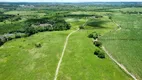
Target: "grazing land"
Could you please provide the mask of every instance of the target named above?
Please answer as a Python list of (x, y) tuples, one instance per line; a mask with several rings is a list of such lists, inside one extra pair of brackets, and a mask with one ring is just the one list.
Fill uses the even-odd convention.
[[(96, 56), (93, 55), (95, 54), (92, 54), (97, 47), (94, 47), (93, 43), (92, 45), (92, 39), (90, 39), (84, 36), (88, 36), (90, 31), (91, 32), (93, 31), (87, 30), (80, 30), (72, 35), (69, 40), (67, 48), (62, 62), (61, 67), (59, 71), (59, 75), (57, 79), (60, 80), (79, 80), (77, 79), (86, 80), (93, 80), (91, 79), (100, 80), (111, 80), (109, 79), (116, 80), (131, 80), (131, 78), (126, 75), (122, 70), (109, 59), (109, 57), (106, 57), (106, 59), (101, 59)], [(78, 77), (81, 76), (83, 77)], [(108, 73), (109, 71), (109, 75)]]
[[(126, 2), (122, 3), (116, 2), (112, 3), (108, 2), (106, 3), (0, 3), (0, 80), (134, 80), (131, 76), (110, 58), (107, 54), (111, 55), (118, 63), (122, 65), (127, 69), (129, 73), (133, 74), (136, 79), (141, 80), (142, 78), (142, 58), (141, 60), (142, 54), (142, 44), (141, 46), (142, 40), (141, 36), (142, 34), (142, 27), (141, 29), (142, 21), (142, 8), (141, 3), (131, 2)], [(106, 51), (101, 48), (104, 46)], [(109, 53), (104, 53), (107, 51)]]
[[(142, 32), (141, 28), (142, 22), (141, 24), (142, 20), (142, 16), (141, 15), (133, 14), (135, 15), (122, 14), (118, 14), (120, 15), (115, 15), (113, 16), (113, 20), (117, 23), (121, 25), (121, 30), (115, 32), (114, 30), (114, 32), (105, 34), (102, 38), (101, 38), (105, 46), (110, 53), (121, 63), (128, 68), (128, 70), (132, 72), (134, 74), (140, 79), (142, 79), (142, 75), (141, 68), (142, 67), (141, 62), (142, 61), (141, 58), (142, 54), (141, 56), (142, 49), (141, 45), (142, 41), (141, 42), (142, 38), (141, 39)], [(122, 55), (124, 56), (121, 56)]]
[[(30, 80), (41, 79), (45, 80), (48, 79), (52, 80), (54, 78), (54, 74), (58, 61), (60, 58), (62, 51), (62, 50), (64, 43), (66, 37), (70, 31), (62, 31), (60, 32), (47, 32), (39, 33), (30, 37), (26, 38), (23, 38), (10, 41), (0, 47), (0, 80), (17, 80), (26, 79)], [(41, 47), (36, 47), (35, 45), (40, 43), (41, 45)]]

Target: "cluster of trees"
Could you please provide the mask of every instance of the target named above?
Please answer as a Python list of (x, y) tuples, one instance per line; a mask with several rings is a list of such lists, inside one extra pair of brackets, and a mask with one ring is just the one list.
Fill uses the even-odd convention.
[(89, 35), (88, 36), (89, 38), (93, 38), (95, 41), (94, 40), (94, 45), (98, 47), (101, 47), (102, 43), (101, 42), (97, 40), (99, 36), (100, 35), (95, 32), (94, 32)]
[(70, 24), (67, 23), (64, 19), (60, 18), (43, 18), (41, 19), (32, 19), (28, 20), (25, 22), (27, 25), (27, 27), (25, 29), (25, 34), (26, 32), (29, 36), (30, 35), (34, 34), (38, 32), (49, 31), (58, 31), (71, 29), (69, 28), (71, 27)]
[(6, 10), (6, 11), (15, 10), (17, 10), (15, 9), (19, 6), (18, 5), (17, 3), (7, 3), (1, 2), (0, 4), (0, 8), (2, 8)]
[(96, 39), (100, 36), (95, 32), (92, 33), (87, 36), (90, 38)]
[(86, 14), (66, 14), (68, 15), (64, 15), (64, 17), (80, 17), (78, 18), (87, 17), (93, 17), (97, 18), (101, 18), (104, 17), (100, 15), (96, 15)]
[(2, 45), (6, 42), (13, 39), (18, 38), (24, 37), (28, 36), (24, 33), (13, 33), (11, 34), (7, 33), (9, 34), (5, 34), (1, 36), (0, 37), (0, 45)]
[(100, 58), (105, 58), (105, 54), (101, 49), (102, 43), (99, 41), (98, 40), (99, 35), (95, 32), (94, 32), (89, 35), (88, 36), (89, 38), (93, 38), (94, 40), (94, 45), (99, 48), (96, 50), (95, 50), (94, 54), (98, 56)]
[(63, 17), (87, 17), (96, 16), (94, 15), (82, 14), (68, 14)]
[(26, 37), (34, 34), (39, 32), (48, 31), (55, 31), (66, 30), (70, 29), (71, 25), (70, 27), (70, 23), (69, 25), (65, 20), (60, 18), (61, 19), (55, 18), (43, 18), (41, 19), (30, 19), (26, 21), (25, 20), (25, 24), (26, 28), (25, 26), (24, 29), (19, 30), (10, 32), (1, 36), (0, 37), (0, 45), (1, 45), (10, 40), (17, 38)]
[(29, 26), (25, 28), (25, 33), (29, 36), (36, 33), (40, 32), (49, 31), (53, 31), (53, 28), (51, 24), (50, 24), (46, 26), (35, 25)]
[(16, 16), (14, 15), (10, 15), (4, 14), (0, 14), (0, 22), (2, 22), (7, 19), (11, 19), (12, 18)]
[(140, 11), (119, 11), (123, 14), (142, 14), (142, 12)]
[(22, 19), (21, 17), (17, 16), (18, 17), (11, 18), (11, 21), (18, 21)]
[(94, 55), (96, 55), (100, 58), (105, 58), (105, 53), (99, 49), (96, 49), (94, 53)]
[(79, 28), (80, 29), (84, 29), (85, 26), (84, 25), (80, 25)]
[(99, 41), (94, 41), (94, 45), (98, 47), (101, 47), (102, 45), (103, 44)]

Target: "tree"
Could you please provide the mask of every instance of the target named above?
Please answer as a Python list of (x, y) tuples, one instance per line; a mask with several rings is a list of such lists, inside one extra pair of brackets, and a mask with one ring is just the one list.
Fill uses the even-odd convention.
[(0, 37), (0, 45), (4, 44), (3, 43), (2, 39)]
[(98, 49), (96, 49), (94, 53), (94, 55), (98, 56), (100, 58), (105, 58), (105, 53), (102, 51)]
[(25, 30), (26, 34), (30, 35), (29, 36), (33, 34), (37, 33), (37, 32), (36, 28), (35, 28), (31, 26), (30, 27), (26, 27)]
[(110, 21), (112, 18), (110, 15), (109, 17)]
[(100, 51), (100, 53), (98, 55), (99, 58), (105, 58), (105, 53)]
[(0, 36), (0, 45), (4, 44), (7, 40), (4, 36)]
[(83, 29), (84, 29), (84, 26), (82, 25), (78, 28)]
[(94, 41), (95, 46), (100, 47), (102, 46), (102, 43), (99, 41)]
[(41, 44), (40, 43), (36, 43), (35, 46), (36, 48), (40, 48), (41, 46)]
[(97, 39), (99, 35), (95, 32), (92, 33), (87, 36), (90, 38), (92, 38)]
[(94, 53), (94, 55), (98, 55), (100, 51), (99, 49), (96, 49)]

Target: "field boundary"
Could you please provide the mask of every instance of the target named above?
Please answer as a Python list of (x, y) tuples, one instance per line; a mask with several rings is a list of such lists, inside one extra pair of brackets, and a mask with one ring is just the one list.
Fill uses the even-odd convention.
[[(109, 55), (109, 53), (104, 46), (100, 47), (103, 49), (101, 50), (104, 50), (107, 55), (108, 55), (110, 59), (116, 63), (124, 72), (130, 76), (135, 80), (138, 80), (135, 76), (126, 69), (126, 67), (121, 64), (114, 58), (113, 57), (110, 53)], [(113, 23), (117, 25), (118, 28), (114, 31), (118, 31), (122, 29), (120, 25), (113, 20), (112, 21)], [(98, 41), (97, 38), (96, 41)]]
[[(101, 50), (104, 50), (107, 55), (108, 55), (110, 59), (116, 63), (124, 72), (130, 76), (135, 80), (138, 80), (135, 76), (126, 69), (126, 67), (121, 64), (114, 58), (113, 57), (110, 53), (109, 55), (109, 53), (104, 46), (100, 47), (103, 49)], [(112, 21), (113, 23), (117, 25), (118, 28), (114, 31), (118, 31), (122, 29), (120, 25), (113, 20)], [(94, 40), (97, 41), (98, 41), (98, 39)]]
[(116, 63), (123, 71), (124, 69), (124, 73), (125, 72), (135, 80), (138, 80), (135, 76), (126, 69), (126, 67), (121, 64), (115, 59), (113, 58), (111, 54), (109, 54), (109, 53), (103, 45), (102, 47), (101, 47), (110, 58), (110, 59)]
[(113, 19), (111, 19), (114, 24), (117, 24), (115, 25), (119, 28), (117, 29), (115, 30), (118, 31), (122, 29), (120, 24), (116, 23)]
[(64, 47), (59, 61), (57, 66), (54, 78), (54, 80), (57, 80), (57, 78), (60, 67), (64, 54), (67, 46), (68, 40), (71, 35), (79, 30), (79, 27), (77, 30), (73, 31), (69, 34), (68, 35), (66, 38), (64, 45)]

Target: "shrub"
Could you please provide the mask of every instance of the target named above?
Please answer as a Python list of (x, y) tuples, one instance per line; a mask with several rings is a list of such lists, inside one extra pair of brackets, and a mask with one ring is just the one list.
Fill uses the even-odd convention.
[(109, 17), (110, 21), (112, 18), (110, 15)]
[(94, 41), (95, 46), (100, 47), (102, 46), (102, 43), (99, 41)]
[(94, 53), (94, 55), (96, 55), (100, 58), (105, 58), (105, 53), (102, 51), (98, 49), (96, 49)]
[(41, 44), (40, 43), (36, 43), (35, 46), (36, 48), (40, 48), (41, 46)]
[(15, 38), (27, 37), (25, 36), (28, 36), (24, 33), (15, 33)]
[(15, 35), (15, 38), (21, 38), (21, 37), (17, 32)]
[(30, 35), (29, 36), (33, 34), (37, 33), (37, 31), (35, 27), (29, 26), (31, 27), (26, 27), (25, 30), (26, 34)]
[(100, 51), (101, 50), (96, 49), (94, 53), (94, 55), (98, 55)]
[(3, 43), (1, 37), (0, 40), (0, 45), (4, 44)]
[(49, 31), (53, 31), (54, 29), (52, 25), (50, 26), (46, 26), (45, 29)]
[(99, 58), (105, 58), (105, 53), (101, 51), (100, 52), (98, 55)]
[(78, 28), (83, 29), (84, 29), (84, 26), (82, 25)]
[(13, 34), (5, 34), (4, 37), (8, 40), (6, 41), (11, 40), (15, 38), (15, 35)]
[(95, 32), (94, 32), (89, 35), (87, 36), (90, 38), (98, 39), (96, 38), (98, 38), (98, 34)]
[(4, 44), (7, 40), (4, 36), (0, 36), (0, 45)]
[(93, 38), (93, 34), (89, 34), (88, 36), (89, 38)]

